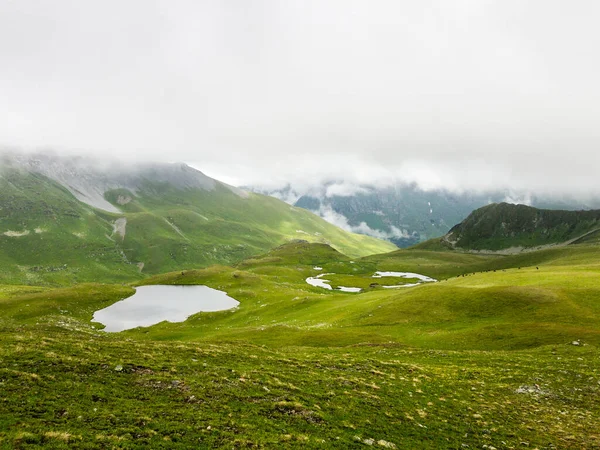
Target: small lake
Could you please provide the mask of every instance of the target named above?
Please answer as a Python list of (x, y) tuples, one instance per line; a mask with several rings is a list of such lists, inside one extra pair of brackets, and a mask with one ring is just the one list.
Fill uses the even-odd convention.
[[(394, 277), (410, 279), (415, 278), (421, 281), (415, 283), (411, 283), (399, 285), (384, 285), (380, 287), (388, 289), (399, 288), (405, 288), (417, 286), (423, 283), (432, 282), (436, 282), (436, 279), (420, 274), (408, 272), (384, 272), (378, 271), (371, 277), (373, 278)], [(310, 285), (330, 290), (333, 290), (329, 280), (322, 278), (331, 275), (336, 275), (333, 273), (323, 273), (313, 277), (308, 277), (305, 281)], [(334, 290), (345, 292), (360, 292), (363, 290), (358, 287), (348, 287), (340, 286)], [(315, 270), (322, 270), (322, 267), (314, 267)]]
[(228, 296), (225, 292), (213, 289), (206, 286), (192, 285), (154, 285), (137, 287), (134, 295), (95, 312), (92, 321), (98, 322), (105, 325), (104, 331), (117, 332), (143, 326), (150, 326), (164, 321), (175, 322), (183, 322), (190, 316), (199, 312), (211, 312), (231, 309), (239, 305), (238, 301)]

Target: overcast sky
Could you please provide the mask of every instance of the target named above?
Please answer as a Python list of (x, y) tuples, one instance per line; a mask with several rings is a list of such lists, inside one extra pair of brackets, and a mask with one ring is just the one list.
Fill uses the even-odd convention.
[(420, 182), (424, 187), (445, 186), (457, 188), (505, 186), (572, 192), (600, 191), (600, 1), (513, 0), (368, 1), (330, 0), (113, 1), (5, 0), (0, 1), (0, 144), (141, 159), (188, 162), (208, 174), (233, 183), (315, 182), (328, 178), (384, 183), (395, 178)]

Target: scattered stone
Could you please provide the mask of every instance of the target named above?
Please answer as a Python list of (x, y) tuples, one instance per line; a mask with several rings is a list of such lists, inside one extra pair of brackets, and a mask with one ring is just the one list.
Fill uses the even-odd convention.
[(117, 199), (117, 203), (120, 205), (125, 205), (131, 202), (132, 200), (133, 199), (129, 196), (118, 195)]
[(123, 366), (121, 365), (117, 365), (116, 367), (115, 365), (114, 371), (118, 372), (122, 372), (123, 370)]
[(537, 384), (533, 384), (535, 385), (523, 385), (518, 388), (515, 392), (519, 394), (530, 394), (545, 395), (549, 394), (549, 391), (543, 389)]
[(574, 342), (573, 340), (571, 344), (575, 346), (579, 346), (580, 344), (580, 342), (576, 340)]

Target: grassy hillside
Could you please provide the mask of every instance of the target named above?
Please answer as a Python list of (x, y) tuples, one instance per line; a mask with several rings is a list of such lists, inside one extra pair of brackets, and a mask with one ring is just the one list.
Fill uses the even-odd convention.
[(175, 449), (200, 448), (394, 448), (429, 449), (452, 448), (593, 448), (599, 445), (598, 356), (597, 348), (561, 345), (517, 352), (463, 352), (408, 349), (391, 344), (340, 348), (299, 348), (277, 349), (247, 344), (156, 343), (42, 326), (31, 329), (3, 328), (0, 337), (2, 397), (0, 404), (0, 449), (31, 448), (152, 448)]
[[(223, 290), (241, 303), (237, 309), (218, 313), (198, 313), (182, 323), (163, 323), (146, 329), (127, 331), (122, 334), (138, 338), (166, 340), (200, 340), (216, 342), (244, 341), (262, 345), (347, 346), (366, 342), (381, 343), (391, 342), (423, 348), (480, 350), (501, 349), (510, 350), (565, 343), (581, 339), (590, 344), (600, 345), (600, 268), (600, 246), (578, 246), (507, 257), (433, 253), (428, 260), (426, 253), (405, 251), (355, 261), (337, 257), (337, 252), (325, 246), (302, 244), (294, 244), (242, 263), (235, 267), (219, 266), (160, 275), (138, 282), (145, 284), (202, 284)], [(87, 292), (95, 285), (81, 285), (71, 288), (34, 293), (20, 294), (16, 290), (4, 302), (3, 318), (12, 320), (17, 310), (31, 313), (29, 324), (38, 323), (37, 306), (24, 311), (22, 304), (44, 304), (44, 315), (49, 314), (57, 304), (71, 304), (78, 298), (94, 297)], [(442, 281), (412, 288), (383, 289), (381, 279), (370, 278), (376, 270), (412, 271), (437, 278)], [(334, 273), (333, 285), (358, 286), (365, 290), (359, 294), (330, 291), (307, 284), (305, 278), (321, 273)], [(55, 320), (80, 318), (68, 307), (56, 307)], [(113, 301), (121, 298), (123, 290), (118, 288)], [(315, 263), (322, 267), (322, 271), (314, 269)]]
[(113, 223), (116, 218), (107, 213), (101, 213), (78, 201), (63, 187), (43, 176), (14, 170), (1, 170), (0, 178), (0, 282), (38, 284), (42, 283), (63, 284), (92, 280), (110, 280), (114, 282), (140, 278), (139, 269), (127, 259), (113, 235)]
[[(214, 191), (191, 190), (181, 191), (166, 185), (149, 185), (146, 191), (142, 192), (124, 207), (125, 212), (136, 211), (126, 215), (129, 229), (122, 243), (125, 253), (132, 259), (143, 262), (148, 273), (183, 267), (195, 267), (218, 263), (232, 263), (295, 239), (317, 242), (329, 243), (342, 252), (354, 257), (391, 250), (395, 248), (392, 244), (364, 236), (347, 233), (304, 210), (292, 207), (274, 198), (251, 193), (246, 197), (239, 196), (227, 189), (218, 188)], [(173, 248), (169, 254), (162, 253), (163, 259), (157, 260), (157, 256), (146, 242), (150, 237), (162, 239), (161, 246), (167, 245)]]
[(510, 247), (532, 247), (549, 244), (562, 243), (596, 231), (600, 228), (600, 210), (582, 211), (568, 211), (537, 209), (523, 205), (515, 205), (504, 203), (499, 203), (486, 206), (473, 211), (465, 220), (451, 229), (443, 239), (456, 247), (477, 250), (498, 250)]
[[(230, 267), (222, 266), (164, 274), (142, 281), (146, 284), (202, 284), (222, 289), (241, 302), (236, 310), (195, 314), (183, 323), (165, 323), (114, 334), (99, 331), (101, 325), (90, 322), (93, 312), (131, 294), (131, 286), (88, 284), (67, 288), (8, 286), (0, 288), (0, 448), (188, 448), (192, 447), (393, 448), (593, 448), (599, 446), (600, 380), (600, 246), (578, 245), (512, 256), (499, 256), (405, 250), (353, 260), (324, 245), (294, 243)], [(305, 284), (305, 278), (325, 271), (344, 275), (344, 282), (368, 278), (376, 270), (411, 271), (439, 278), (440, 282), (393, 291), (374, 286), (359, 294), (333, 292)]]
[(60, 185), (42, 175), (18, 170), (3, 169), (0, 178), (0, 282), (38, 284), (42, 283), (63, 284), (92, 281), (132, 281), (154, 273), (207, 266), (216, 263), (230, 264), (295, 239), (327, 243), (354, 257), (387, 251), (395, 248), (392, 244), (365, 236), (350, 234), (301, 209), (293, 208), (278, 200), (256, 194), (243, 197), (217, 183), (215, 190), (179, 189), (168, 183), (146, 181), (136, 193), (121, 189), (106, 192), (106, 199), (123, 210), (123, 214), (109, 213), (95, 209), (75, 199), (72, 194)]

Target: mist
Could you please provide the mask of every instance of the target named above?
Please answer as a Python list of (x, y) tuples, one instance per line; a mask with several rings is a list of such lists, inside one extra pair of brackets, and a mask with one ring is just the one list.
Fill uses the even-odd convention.
[(570, 4), (559, 1), (436, 1), (415, 3), (406, 1), (255, 2), (131, 1), (80, 2), (24, 0), (0, 3), (0, 145), (38, 151), (52, 149), (62, 154), (122, 159), (133, 163), (149, 161), (185, 162), (232, 185), (311, 186), (337, 179), (341, 195), (365, 184), (386, 186), (398, 182), (416, 183), (424, 189), (477, 190), (507, 189), (582, 196), (600, 194), (596, 173), (600, 164), (600, 110), (598, 2), (587, 1)]

